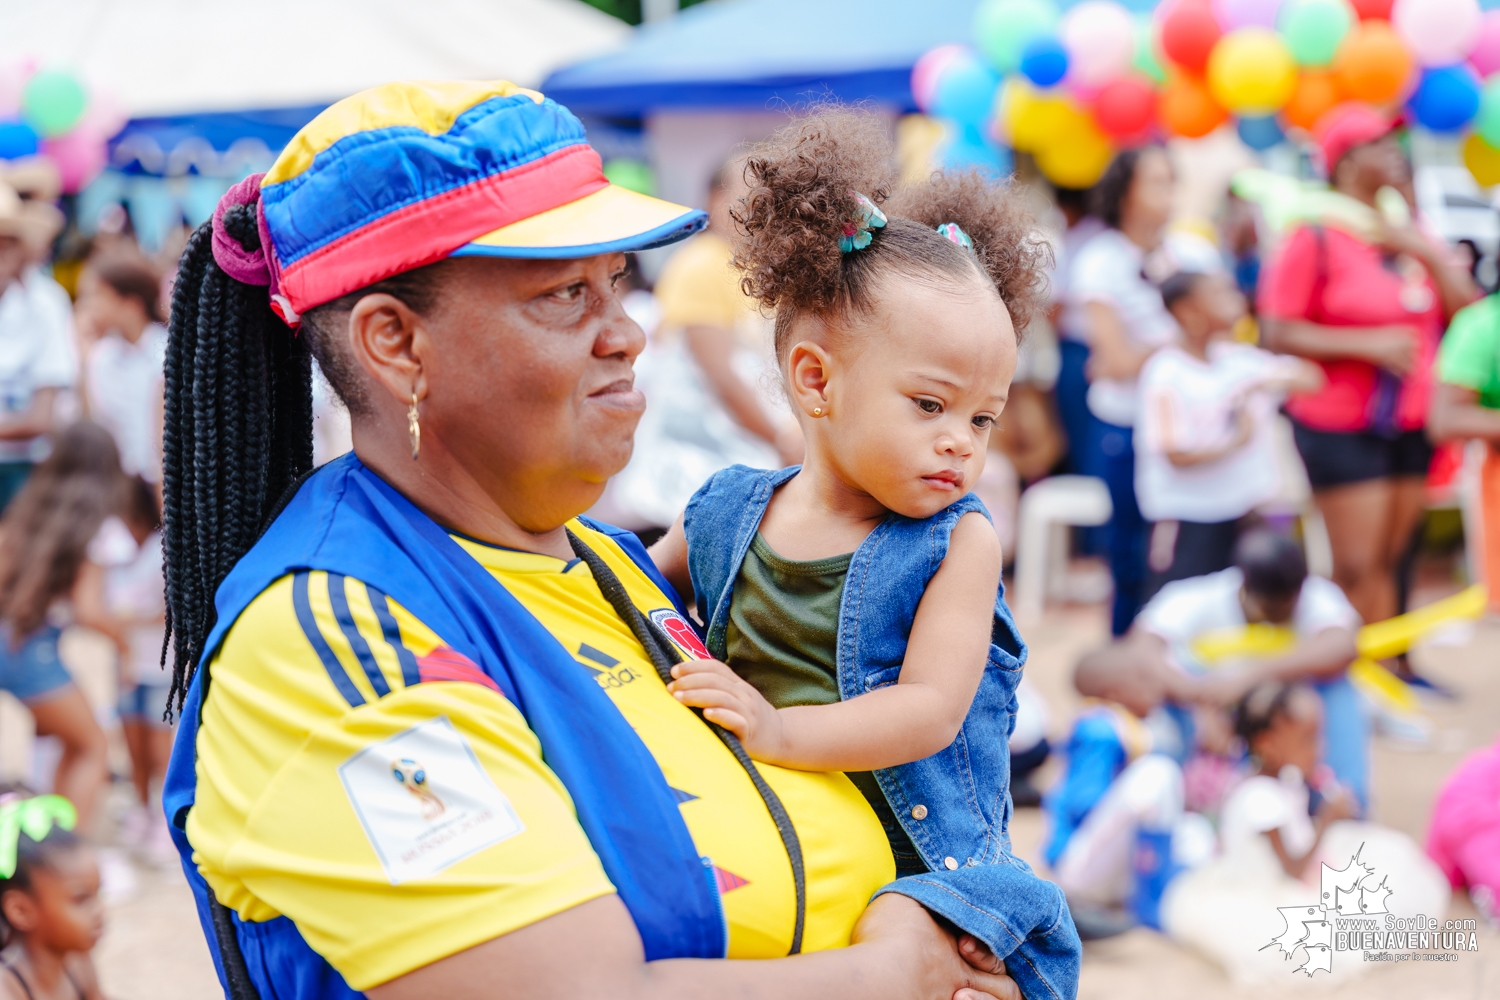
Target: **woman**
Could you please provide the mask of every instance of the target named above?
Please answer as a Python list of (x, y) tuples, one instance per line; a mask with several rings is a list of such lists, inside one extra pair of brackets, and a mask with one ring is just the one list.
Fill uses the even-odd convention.
[[(1171, 215), (1174, 175), (1164, 148), (1150, 146), (1119, 153), (1096, 187), (1097, 213), (1107, 227), (1085, 244), (1070, 267), (1068, 299), (1085, 334), (1090, 354), (1087, 366), (1090, 431), (1083, 468), (1106, 479), (1113, 504), (1109, 550), (1115, 592), (1112, 613), (1112, 634), (1123, 635), (1144, 602), (1148, 524), (1143, 520), (1135, 499), (1132, 430), (1136, 408), (1136, 380), (1141, 367), (1156, 349), (1174, 340), (1177, 327), (1145, 270), (1148, 256), (1160, 251)], [(1179, 269), (1166, 264), (1163, 276)]]
[(1351, 103), (1332, 109), (1319, 124), (1318, 135), (1333, 190), (1351, 200), (1370, 222), (1362, 233), (1347, 224), (1306, 224), (1293, 230), (1270, 262), (1261, 282), (1260, 309), (1268, 348), (1314, 360), (1327, 377), (1323, 389), (1290, 399), (1286, 408), (1333, 550), (1333, 575), (1367, 623), (1398, 612), (1395, 570), (1419, 518), (1431, 449), (1423, 430), (1430, 392), (1430, 364), (1448, 318), (1479, 295), (1470, 275), (1438, 245), (1409, 224), (1396, 224), (1374, 211), (1380, 189), (1409, 190), (1412, 170), (1387, 117), (1367, 106)]
[[(300, 132), (267, 175), (236, 186), (186, 250), (175, 293), (167, 365), (165, 469), (169, 612), (186, 699), (164, 801), (229, 995), (420, 997), (686, 996), (803, 997), (1018, 997), (984, 949), (952, 938), (906, 897), (864, 904), (894, 870), (879, 823), (847, 778), (750, 765), (740, 748), (672, 699), (660, 678), (676, 660), (703, 653), (674, 596), (631, 535), (576, 519), (626, 461), (642, 406), (630, 369), (644, 342), (614, 293), (628, 250), (668, 243), (701, 228), (703, 215), (609, 186), (578, 122), (565, 109), (505, 83), (388, 84), (333, 105)], [(309, 350), (351, 412), (355, 451), (310, 476)], [(729, 955), (773, 962), (693, 961)]]

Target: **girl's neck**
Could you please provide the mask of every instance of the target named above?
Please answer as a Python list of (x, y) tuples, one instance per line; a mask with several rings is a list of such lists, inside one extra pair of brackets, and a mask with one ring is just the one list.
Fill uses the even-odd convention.
[(852, 485), (827, 461), (820, 458), (816, 444), (810, 441), (807, 459), (798, 475), (777, 491), (762, 522), (761, 529), (769, 544), (783, 557), (796, 560), (808, 560), (838, 555), (853, 551), (890, 512), (873, 497)]
[(1185, 338), (1180, 344), (1181, 350), (1200, 361), (1207, 362), (1207, 348), (1210, 342), (1208, 338), (1197, 340)]
[(36, 995), (34, 1000), (44, 1000), (56, 996), (66, 996), (71, 1000), (73, 995), (60, 989), (66, 977), (65, 966), (65, 953), (53, 951), (49, 948), (39, 947), (24, 938), (2, 952), (7, 963), (19, 970)]
[(127, 321), (117, 325), (116, 330), (127, 342), (133, 345), (139, 342), (150, 323), (149, 319), (143, 317), (132, 317)]
[(1161, 244), (1163, 235), (1163, 227), (1152, 223), (1143, 223), (1136, 220), (1127, 219), (1121, 220), (1120, 231), (1123, 235), (1144, 252), (1149, 253), (1154, 250)]

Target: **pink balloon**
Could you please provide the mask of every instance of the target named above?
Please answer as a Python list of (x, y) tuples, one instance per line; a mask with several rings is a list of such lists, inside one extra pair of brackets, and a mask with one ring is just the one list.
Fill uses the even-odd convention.
[(950, 44), (937, 47), (927, 52), (918, 59), (913, 68), (911, 76), (911, 88), (915, 102), (922, 111), (927, 112), (936, 93), (938, 81), (944, 69), (955, 60), (966, 55), (969, 50), (964, 45)]
[(1500, 10), (1492, 10), (1484, 13), (1474, 49), (1470, 54), (1469, 60), (1481, 78), (1500, 70)]
[(1129, 68), (1134, 52), (1134, 22), (1126, 8), (1113, 0), (1085, 0), (1067, 11), (1061, 22), (1059, 32), (1063, 46), (1067, 50), (1069, 66), (1067, 82), (1075, 91), (1095, 91), (1109, 81), (1125, 73)]
[(1410, 47), (1418, 62), (1425, 66), (1449, 65), (1464, 60), (1478, 39), (1482, 21), (1481, 11), (1476, 0), (1394, 0), (1391, 15), (1393, 26)]
[(122, 104), (111, 94), (98, 92), (90, 89), (89, 102), (83, 118), (75, 127), (75, 131), (82, 131), (102, 140), (110, 139), (121, 131), (129, 119), (129, 115)]
[(102, 139), (75, 128), (65, 135), (43, 140), (42, 151), (58, 169), (64, 192), (75, 193), (83, 188), (102, 171), (106, 163), (106, 145)]
[(1214, 0), (1213, 7), (1218, 19), (1226, 31), (1249, 26), (1264, 27), (1275, 31), (1277, 18), (1282, 0)]

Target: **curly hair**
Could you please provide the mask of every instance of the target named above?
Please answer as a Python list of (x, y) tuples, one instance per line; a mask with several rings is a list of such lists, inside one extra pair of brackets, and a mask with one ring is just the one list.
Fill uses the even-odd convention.
[[(743, 167), (749, 190), (731, 215), (736, 224), (734, 265), (743, 273), (742, 290), (776, 315), (776, 352), (784, 361), (794, 323), (803, 314), (834, 319), (869, 311), (877, 300), (881, 282), (896, 273), (961, 283), (977, 279), (993, 285), (1010, 311), (1018, 339), (1044, 295), (1051, 250), (1007, 185), (976, 173), (936, 174), (926, 181), (898, 189), (895, 150), (884, 120), (873, 112), (825, 104), (750, 151)], [(838, 244), (847, 224), (859, 217), (856, 192), (885, 207), (888, 225), (872, 231), (872, 243), (863, 250), (843, 254)], [(973, 253), (936, 233), (937, 225), (956, 222), (974, 241)]]

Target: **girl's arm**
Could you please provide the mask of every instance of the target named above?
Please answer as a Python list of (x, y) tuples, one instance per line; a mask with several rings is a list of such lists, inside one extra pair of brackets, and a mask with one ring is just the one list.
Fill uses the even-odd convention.
[(705, 718), (737, 734), (753, 759), (808, 771), (863, 771), (899, 765), (927, 757), (951, 745), (966, 717), (986, 665), (1001, 567), (1001, 545), (992, 527), (982, 515), (973, 512), (962, 517), (952, 532), (948, 554), (927, 588), (916, 612), (898, 682), (838, 704), (773, 709), (760, 693), (718, 661), (693, 661), (676, 665), (670, 690), (682, 703), (704, 709)]
[(688, 550), (685, 535), (683, 514), (679, 516), (664, 536), (651, 546), (648, 552), (658, 569), (685, 601), (691, 601), (694, 596), (688, 564)]
[(1337, 820), (1352, 818), (1358, 814), (1349, 793), (1345, 792), (1337, 796), (1324, 800), (1314, 820), (1316, 836), (1312, 844), (1305, 853), (1299, 856), (1290, 854), (1285, 845), (1279, 827), (1265, 832), (1285, 872), (1292, 877), (1300, 879), (1314, 856), (1328, 827)]
[(77, 624), (95, 630), (111, 640), (123, 656), (128, 650), (128, 639), (123, 622), (106, 610), (103, 597), (104, 568), (86, 559), (82, 565), (71, 596)]

